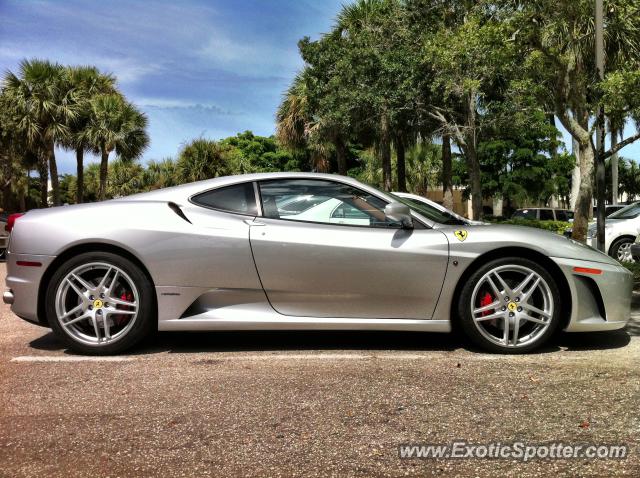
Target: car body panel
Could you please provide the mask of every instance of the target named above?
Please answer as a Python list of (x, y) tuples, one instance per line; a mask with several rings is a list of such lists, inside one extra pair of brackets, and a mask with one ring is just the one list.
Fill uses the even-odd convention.
[(449, 245), (444, 233), (433, 229), (389, 229), (299, 222), (260, 218), (257, 225), (251, 227), (251, 244), (260, 279), (271, 304), (279, 313), (292, 316), (429, 319), (439, 296), (447, 267)]
[[(38, 300), (42, 300), (41, 281), (51, 263), (75, 246), (119, 247), (141, 263), (154, 283), (158, 302), (158, 329), (163, 330), (204, 330), (264, 328), (300, 328), (414, 330), (448, 331), (458, 284), (467, 268), (483, 255), (500, 249), (517, 247), (545, 255), (558, 264), (567, 279), (574, 304), (585, 292), (580, 279), (571, 269), (571, 264), (602, 264), (603, 276), (592, 278), (604, 299), (606, 310), (604, 321), (623, 322), (627, 317), (631, 275), (609, 257), (573, 241), (539, 229), (502, 225), (448, 226), (434, 223), (412, 211), (416, 229), (378, 229), (341, 224), (311, 224), (217, 211), (193, 204), (190, 197), (208, 190), (242, 182), (281, 178), (320, 178), (350, 184), (391, 203), (394, 198), (350, 178), (310, 173), (267, 173), (219, 178), (98, 203), (30, 211), (16, 222), (9, 245), (7, 284), (15, 297), (12, 308), (19, 316), (37, 321)], [(572, 311), (568, 330), (603, 330), (612, 326), (593, 317), (592, 306), (581, 312)], [(42, 267), (19, 267), (17, 259), (42, 258)]]

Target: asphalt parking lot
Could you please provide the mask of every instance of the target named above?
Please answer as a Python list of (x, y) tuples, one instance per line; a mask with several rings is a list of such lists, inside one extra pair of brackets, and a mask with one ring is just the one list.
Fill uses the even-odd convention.
[[(95, 359), (74, 355), (65, 350), (48, 329), (26, 323), (12, 315), (7, 305), (0, 307), (0, 476), (164, 476), (451, 476), (640, 476), (640, 332), (636, 323), (627, 330), (605, 334), (561, 335), (540, 353), (522, 356), (491, 356), (461, 345), (459, 339), (447, 335), (392, 333), (261, 333), (160, 334), (127, 356)], [(400, 460), (397, 445), (404, 443), (448, 443), (461, 439), (474, 443), (525, 441), (630, 445), (629, 457), (623, 460), (535, 460), (527, 463), (490, 459), (432, 460)], [(5, 268), (0, 264), (0, 279), (4, 285)]]

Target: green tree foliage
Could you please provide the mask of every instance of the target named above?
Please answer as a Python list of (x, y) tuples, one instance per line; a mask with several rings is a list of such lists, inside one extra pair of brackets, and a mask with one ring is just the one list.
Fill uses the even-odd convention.
[[(55, 154), (55, 148), (60, 146), (75, 151), (80, 185), (75, 191), (77, 203), (83, 201), (84, 152), (100, 153), (102, 161), (99, 197), (106, 198), (106, 185), (109, 154), (114, 151), (124, 159), (138, 158), (147, 145), (146, 118), (117, 91), (114, 77), (100, 73), (96, 68), (91, 66), (67, 67), (45, 60), (24, 60), (20, 65), (18, 72), (7, 72), (4, 77), (0, 94), (3, 112), (0, 116), (0, 131), (13, 131), (2, 161), (22, 166), (28, 171), (33, 167), (33, 158), (37, 158), (36, 166), (40, 177), (40, 207), (48, 207), (48, 178), (51, 180), (53, 205), (58, 205), (67, 198), (62, 198)], [(24, 189), (26, 182), (16, 182)], [(26, 207), (26, 202), (17, 208)]]
[(66, 74), (62, 65), (42, 60), (25, 60), (20, 63), (19, 73), (7, 72), (4, 78), (2, 89), (4, 94), (8, 97), (11, 105), (12, 123), (28, 145), (39, 157), (39, 171), (41, 178), (41, 200), (44, 207), (47, 203), (47, 187), (48, 167), (51, 177), (54, 205), (60, 205), (57, 164), (55, 156), (55, 145), (68, 139), (70, 132), (69, 125), (77, 116), (77, 109), (70, 96), (70, 92), (66, 87)]
[(158, 162), (154, 161), (148, 162), (143, 174), (143, 183), (146, 190), (153, 190), (178, 185), (177, 172), (177, 163), (171, 158), (166, 158)]
[(231, 166), (234, 174), (257, 172), (300, 171), (304, 166), (303, 161), (304, 153), (293, 151), (293, 152), (280, 148), (273, 137), (256, 136), (250, 131), (246, 131), (235, 136), (221, 140), (219, 145), (229, 147)]
[(178, 180), (182, 183), (203, 180), (232, 174), (232, 153), (231, 148), (216, 141), (199, 138), (184, 146), (180, 152), (177, 164), (177, 174)]
[[(367, 148), (373, 147), (382, 165), (382, 185), (386, 190), (392, 187), (391, 152), (392, 144), (396, 143), (396, 152), (404, 151), (405, 143), (413, 141), (416, 129), (411, 126), (418, 103), (418, 90), (420, 83), (417, 79), (415, 57), (417, 51), (411, 48), (406, 28), (402, 28), (402, 4), (394, 0), (360, 0), (343, 8), (332, 31), (315, 42), (306, 37), (299, 42), (300, 52), (307, 65), (285, 97), (279, 112), (291, 111), (293, 106), (304, 106), (297, 111), (304, 111), (299, 122), (286, 121), (287, 115), (279, 113), (279, 130), (298, 132), (292, 137), (312, 139), (314, 145), (331, 144), (331, 156), (336, 157), (336, 171), (344, 175), (348, 167), (348, 142), (358, 142)], [(404, 155), (399, 154), (400, 187), (404, 190)], [(301, 97), (300, 92), (304, 93), (304, 102), (291, 101)]]
[(99, 199), (106, 199), (107, 188), (108, 159), (111, 152), (115, 151), (118, 156), (125, 160), (132, 160), (138, 158), (147, 146), (149, 141), (146, 131), (147, 121), (146, 116), (133, 105), (129, 103), (119, 93), (97, 94), (89, 103), (90, 110), (88, 123), (79, 136), (81, 141), (91, 146), (101, 154)]
[[(554, 113), (579, 146), (579, 164), (582, 178), (576, 203), (573, 238), (584, 241), (592, 203), (594, 166), (593, 120), (600, 105), (604, 105), (607, 115), (619, 125), (629, 118), (638, 118), (640, 113), (640, 94), (638, 88), (640, 61), (640, 7), (635, 0), (609, 0), (604, 2), (606, 17), (605, 48), (606, 52), (605, 81), (600, 81), (595, 67), (594, 48), (595, 43), (594, 20), (594, 3), (590, 0), (541, 0), (533, 2), (505, 0), (487, 3), (494, 6), (494, 14), (510, 25), (513, 32), (510, 38), (520, 55), (523, 72), (519, 85), (536, 96), (539, 103)], [(624, 139), (605, 153), (607, 157), (640, 137), (640, 133), (635, 133)]]
[(76, 157), (76, 176), (78, 180), (76, 194), (76, 203), (82, 203), (84, 195), (83, 185), (84, 163), (84, 152), (92, 152), (97, 154), (101, 152), (97, 145), (90, 141), (89, 135), (85, 134), (91, 125), (93, 117), (92, 102), (97, 95), (116, 94), (115, 80), (113, 76), (100, 73), (97, 68), (90, 66), (66, 67), (66, 88), (70, 93), (71, 100), (76, 106), (77, 115), (69, 123), (70, 133), (61, 144), (67, 148), (75, 151)]
[(519, 204), (548, 205), (552, 196), (568, 198), (570, 187), (569, 179), (574, 165), (574, 158), (565, 152), (558, 153), (557, 148), (559, 132), (542, 110), (532, 108), (525, 112), (511, 109), (511, 103), (505, 102), (493, 106), (487, 116), (491, 121), (478, 144), (478, 156), (482, 171), (483, 193), (485, 197), (495, 197), (514, 199)]

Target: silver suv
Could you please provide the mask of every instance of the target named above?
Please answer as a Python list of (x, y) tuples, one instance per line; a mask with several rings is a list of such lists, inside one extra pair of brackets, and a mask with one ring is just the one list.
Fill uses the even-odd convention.
[(561, 221), (568, 222), (573, 220), (574, 213), (572, 211), (564, 209), (544, 208), (525, 208), (516, 210), (512, 216), (512, 219), (525, 219), (540, 220)]

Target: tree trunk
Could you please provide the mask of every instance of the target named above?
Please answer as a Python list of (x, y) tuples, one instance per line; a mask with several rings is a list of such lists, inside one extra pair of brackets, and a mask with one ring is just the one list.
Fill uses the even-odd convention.
[(84, 149), (80, 147), (76, 149), (77, 172), (76, 191), (76, 203), (79, 204), (83, 203), (84, 191), (84, 178), (83, 157)]
[(391, 153), (391, 145), (388, 120), (385, 113), (382, 117), (381, 131), (380, 150), (383, 178), (383, 189), (386, 191), (391, 191), (392, 187)]
[(341, 137), (338, 137), (335, 142), (336, 154), (337, 163), (338, 169), (338, 174), (343, 175), (347, 175), (347, 148), (344, 142)]
[(580, 185), (580, 158), (578, 142), (574, 138), (572, 141), (572, 152), (576, 158), (576, 162), (572, 174), (572, 182), (570, 196), (570, 209), (575, 210), (575, 206), (577, 201)]
[(397, 136), (395, 141), (396, 157), (397, 176), (398, 186), (398, 191), (403, 192), (407, 192), (406, 181), (406, 172), (405, 149), (404, 141), (401, 136)]
[(481, 175), (479, 162), (477, 156), (476, 118), (477, 104), (477, 94), (473, 91), (469, 93), (467, 109), (467, 131), (465, 135), (465, 155), (469, 172), (471, 192), (473, 219), (479, 221), (482, 217), (482, 196)]
[(572, 237), (575, 241), (585, 242), (588, 223), (592, 210), (593, 183), (594, 171), (594, 160), (595, 156), (593, 147), (590, 141), (579, 142), (580, 169), (581, 177), (575, 208)]
[[(614, 153), (611, 157), (610, 161), (611, 161), (612, 199), (612, 204), (617, 205), (618, 203), (618, 185), (619, 187), (618, 168), (619, 165), (618, 160), (618, 153)], [(617, 145), (618, 141), (618, 129), (609, 122), (609, 124), (611, 135), (611, 148), (613, 148)]]
[(108, 170), (108, 160), (109, 152), (104, 145), (101, 149), (100, 177), (99, 180), (100, 181), (99, 188), (99, 200), (106, 200), (106, 190)]
[(17, 211), (22, 212), (26, 211), (26, 206), (27, 208), (26, 202), (26, 198), (28, 194), (29, 188), (29, 181), (30, 177), (29, 172), (28, 170), (26, 174), (27, 178), (27, 189), (26, 194), (19, 194), (19, 207)]
[(38, 163), (38, 170), (40, 181), (40, 208), (48, 208), (48, 180), (49, 176), (48, 169), (48, 159), (47, 154), (43, 153), (40, 156)]
[(483, 212), (482, 209), (482, 198), (481, 173), (479, 163), (477, 157), (477, 152), (474, 144), (473, 146), (469, 145), (465, 149), (465, 155), (469, 172), (470, 182), (471, 196), (473, 219), (476, 220), (481, 220)]
[(60, 206), (61, 204), (59, 181), (56, 158), (55, 157), (55, 146), (52, 141), (49, 146), (49, 165), (52, 188), (53, 204), (55, 206)]
[(454, 206), (453, 201), (452, 174), (451, 140), (449, 134), (443, 134), (442, 139), (442, 173), (443, 195), (443, 206), (452, 211)]
[[(552, 177), (553, 183), (553, 192), (549, 202), (549, 206), (553, 208), (558, 208), (558, 200), (556, 184), (556, 176), (554, 173)], [(550, 142), (548, 151), (551, 159), (555, 158), (557, 155), (557, 150), (558, 146), (555, 136)], [(548, 114), (547, 119), (550, 125), (554, 128), (556, 128), (555, 114)]]
[(3, 179), (1, 188), (2, 190), (2, 208), (3, 212), (12, 211), (13, 201), (14, 194), (11, 189), (12, 179), (13, 179), (11, 159), (8, 154), (3, 154), (0, 150), (0, 168), (2, 168), (2, 177)]

